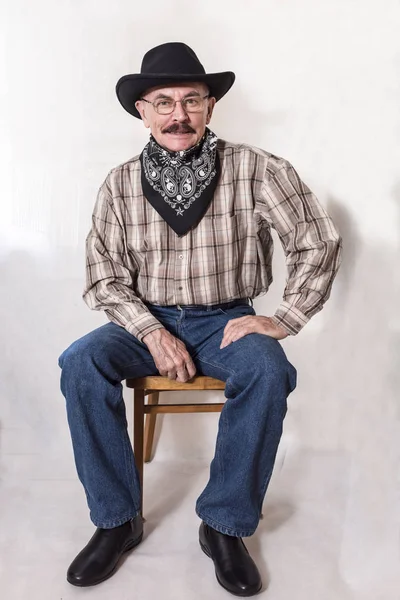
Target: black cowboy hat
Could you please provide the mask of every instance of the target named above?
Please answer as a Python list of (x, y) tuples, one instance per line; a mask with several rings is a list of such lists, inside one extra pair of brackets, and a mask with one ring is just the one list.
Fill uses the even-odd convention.
[(235, 74), (229, 71), (225, 72), (206, 74), (204, 68), (193, 50), (185, 44), (180, 42), (170, 42), (158, 46), (148, 51), (143, 58), (140, 74), (131, 74), (121, 77), (118, 81), (116, 87), (117, 96), (124, 109), (137, 118), (141, 118), (139, 113), (135, 107), (135, 103), (147, 89), (164, 84), (173, 84), (181, 82), (203, 82), (209, 87), (211, 96), (215, 97), (217, 101), (227, 93), (235, 81)]

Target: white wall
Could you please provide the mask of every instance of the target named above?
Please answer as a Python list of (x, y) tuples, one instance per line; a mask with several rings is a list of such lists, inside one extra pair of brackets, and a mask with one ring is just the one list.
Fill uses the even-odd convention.
[[(344, 260), (329, 303), (298, 336), (282, 342), (298, 373), (298, 388), (291, 397), (277, 468), (278, 474), (287, 457), (307, 452), (320, 456), (329, 471), (332, 457), (338, 457), (344, 487), (338, 570), (349, 590), (369, 590), (377, 599), (384, 583), (393, 594), (399, 569), (399, 390), (400, 326), (399, 257), (400, 189), (399, 2), (346, 1), (204, 0), (193, 7), (186, 1), (116, 2), (97, 1), (3, 0), (0, 7), (0, 152), (1, 186), (0, 257), (2, 333), (0, 376), (2, 471), (15, 481), (32, 470), (38, 478), (57, 469), (67, 477), (74, 473), (63, 399), (59, 391), (57, 357), (70, 342), (105, 321), (104, 315), (90, 312), (81, 299), (84, 276), (84, 242), (96, 193), (109, 169), (139, 152), (147, 140), (147, 130), (120, 107), (113, 89), (120, 75), (139, 71), (142, 56), (149, 48), (167, 41), (184, 41), (194, 48), (208, 71), (235, 70), (238, 79), (229, 94), (218, 104), (211, 126), (220, 137), (254, 144), (290, 160), (332, 215), (344, 238)], [(190, 458), (210, 459), (216, 430), (215, 416), (165, 417), (157, 458), (174, 460), (178, 452)], [(285, 275), (282, 254), (277, 246), (274, 286), (269, 295), (254, 301), (258, 314), (271, 314), (281, 298)]]

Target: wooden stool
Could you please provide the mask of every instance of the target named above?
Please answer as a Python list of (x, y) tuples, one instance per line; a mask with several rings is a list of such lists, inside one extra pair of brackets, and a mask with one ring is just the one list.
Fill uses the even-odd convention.
[[(133, 446), (136, 463), (139, 475), (141, 494), (141, 513), (143, 517), (143, 472), (144, 462), (150, 462), (152, 455), (152, 449), (157, 413), (186, 413), (209, 412), (221, 412), (224, 403), (176, 404), (159, 404), (159, 395), (161, 391), (221, 390), (225, 390), (225, 382), (211, 377), (201, 376), (196, 376), (189, 382), (183, 383), (160, 376), (151, 376), (147, 377), (126, 380), (127, 387), (133, 388), (134, 406), (134, 435)], [(149, 396), (147, 405), (145, 401), (145, 395)], [(144, 429), (144, 414), (147, 415)]]

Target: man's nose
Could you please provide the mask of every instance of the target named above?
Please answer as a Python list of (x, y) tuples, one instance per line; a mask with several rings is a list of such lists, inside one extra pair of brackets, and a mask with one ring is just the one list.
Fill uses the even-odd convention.
[(188, 115), (183, 106), (181, 102), (177, 101), (174, 109), (173, 114), (174, 119), (180, 122), (182, 122), (188, 119)]

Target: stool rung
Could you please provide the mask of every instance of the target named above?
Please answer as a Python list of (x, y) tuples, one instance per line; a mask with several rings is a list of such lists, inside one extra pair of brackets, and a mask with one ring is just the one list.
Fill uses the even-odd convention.
[(162, 413), (166, 414), (171, 413), (184, 413), (207, 412), (217, 412), (221, 410), (224, 405), (223, 403), (211, 403), (207, 404), (172, 404), (144, 405), (144, 414), (155, 414)]

